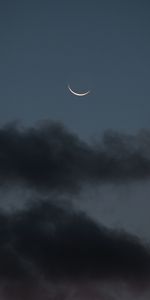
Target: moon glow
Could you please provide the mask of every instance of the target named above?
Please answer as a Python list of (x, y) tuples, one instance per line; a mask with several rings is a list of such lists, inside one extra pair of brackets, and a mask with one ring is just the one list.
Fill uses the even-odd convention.
[(72, 90), (68, 84), (68, 89), (69, 89), (71, 93), (77, 96), (81, 96), (80, 97), (88, 95), (90, 92), (91, 91), (89, 91), (82, 93), (78, 93)]

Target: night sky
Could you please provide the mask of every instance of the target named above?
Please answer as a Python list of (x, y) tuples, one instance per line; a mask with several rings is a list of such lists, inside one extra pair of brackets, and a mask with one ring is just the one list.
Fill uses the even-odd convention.
[[(1, 122), (9, 121), (15, 118), (29, 124), (42, 119), (48, 118), (61, 121), (81, 136), (86, 137), (90, 136), (108, 128), (127, 131), (136, 130), (142, 127), (150, 128), (149, 113), (150, 108), (149, 104), (150, 50), (150, 8), (149, 1), (77, 1), (35, 1), (15, 1), (2, 0), (0, 12), (0, 71), (1, 87), (0, 91), (1, 107), (0, 114)], [(71, 95), (67, 89), (68, 82), (73, 89), (81, 91), (89, 89), (92, 91), (90, 96), (81, 100)]]
[[(95, 300), (131, 300), (135, 299), (148, 300), (150, 296), (150, 180), (150, 35), (150, 4), (148, 0), (113, 0), (86, 1), (30, 0), (23, 1), (15, 0), (1, 0), (0, 7), (0, 179), (0, 296), (1, 300), (24, 300), (28, 299), (47, 300)], [(82, 97), (74, 96), (68, 89), (68, 85), (77, 92), (91, 91), (89, 95)]]

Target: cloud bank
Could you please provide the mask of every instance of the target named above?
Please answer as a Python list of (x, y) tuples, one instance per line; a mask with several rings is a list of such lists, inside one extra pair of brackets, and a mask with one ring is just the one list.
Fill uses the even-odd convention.
[(58, 190), (74, 192), (77, 191), (86, 183), (119, 182), (149, 179), (150, 173), (150, 132), (145, 130), (139, 132), (136, 136), (124, 135), (110, 131), (104, 132), (103, 136), (97, 143), (89, 144), (83, 141), (77, 136), (67, 131), (62, 124), (52, 122), (48, 122), (43, 125), (31, 128), (20, 128), (14, 125), (8, 124), (4, 126), (0, 129), (0, 185), (21, 183), (37, 189), (46, 190)]
[(150, 249), (138, 239), (124, 232), (119, 232), (112, 230), (106, 230), (103, 226), (99, 226), (82, 213), (65, 210), (61, 207), (56, 206), (50, 198), (45, 201), (40, 201), (31, 205), (24, 210), (11, 214), (5, 214), (1, 212), (0, 221), (0, 229), (1, 233), (0, 244), (0, 282), (28, 282), (33, 282), (42, 274), (43, 278), (47, 278), (51, 282), (71, 281), (69, 282), (101, 281), (106, 280), (110, 282), (116, 280), (139, 286), (148, 285), (150, 280)]
[[(29, 188), (47, 192), (47, 198), (43, 200), (41, 194), (36, 202), (33, 198), (21, 209), (7, 212), (0, 208), (0, 299), (75, 299), (104, 299), (109, 300), (117, 299), (102, 290), (103, 282), (124, 282), (137, 290), (150, 287), (150, 247), (138, 238), (125, 232), (107, 229), (103, 226), (95, 222), (85, 214), (77, 211), (72, 207), (63, 205), (63, 192), (68, 192), (68, 201), (71, 201), (71, 197), (79, 192), (85, 183), (96, 184), (115, 182), (115, 183), (149, 179), (150, 171), (149, 159), (150, 133), (146, 131), (141, 131), (135, 136), (123, 135), (112, 132), (105, 132), (102, 138), (97, 143), (89, 144), (81, 140), (75, 135), (67, 131), (61, 124), (49, 122), (33, 128), (20, 128), (8, 123), (0, 129), (0, 188), (7, 187), (8, 191), (14, 185), (19, 187), (23, 184)], [(61, 207), (53, 196), (52, 191), (56, 191), (61, 204)], [(97, 287), (93, 287), (93, 283), (98, 283)]]

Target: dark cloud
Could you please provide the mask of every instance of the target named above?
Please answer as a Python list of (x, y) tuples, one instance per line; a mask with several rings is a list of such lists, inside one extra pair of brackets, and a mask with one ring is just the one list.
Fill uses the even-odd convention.
[(51, 189), (69, 191), (77, 191), (84, 183), (114, 182), (133, 180), (142, 180), (150, 177), (150, 173), (150, 132), (146, 131), (140, 132), (135, 136), (121, 134), (109, 131), (105, 132), (102, 139), (90, 145), (85, 142), (80, 140), (78, 136), (70, 133), (59, 123), (48, 122), (43, 125), (32, 128), (22, 128), (9, 124), (1, 127), (0, 132), (0, 184), (17, 184), (22, 183), (40, 189)]
[[(8, 191), (11, 191), (10, 184), (19, 187), (23, 184), (38, 191), (49, 191), (48, 200), (40, 199), (26, 203), (23, 207), (15, 211), (1, 209), (0, 213), (0, 297), (5, 299), (1, 294), (2, 289), (7, 299), (38, 299), (40, 293), (40, 300), (44, 297), (38, 288), (42, 286), (43, 278), (48, 280), (48, 285), (63, 280), (70, 282), (78, 282), (120, 280), (140, 285), (150, 283), (150, 248), (137, 238), (122, 231), (109, 230), (93, 221), (85, 214), (74, 210), (70, 195), (64, 206), (64, 191), (73, 193), (78, 192), (85, 183), (121, 182), (148, 179), (150, 174), (149, 156), (150, 142), (150, 131), (141, 131), (135, 136), (123, 135), (109, 131), (105, 132), (99, 141), (89, 144), (80, 140), (78, 136), (70, 133), (61, 124), (50, 122), (31, 128), (23, 128), (8, 124), (0, 128), (0, 188), (6, 186)], [(58, 199), (52, 199), (52, 191), (56, 191)], [(9, 282), (9, 290), (6, 284), (4, 290), (3, 283)], [(34, 297), (29, 295), (34, 288)], [(53, 291), (57, 293), (57, 285)], [(13, 199), (14, 203), (20, 199)], [(85, 288), (84, 295), (88, 294)], [(48, 294), (53, 295), (51, 290)], [(58, 299), (56, 295), (53, 299)]]
[(8, 280), (20, 279), (24, 280), (34, 277), (36, 272), (42, 273), (45, 276), (53, 280), (62, 278), (77, 279), (119, 279), (133, 281), (146, 281), (150, 279), (150, 252), (148, 248), (141, 243), (138, 239), (123, 232), (116, 232), (112, 230), (107, 230), (103, 227), (95, 223), (84, 214), (71, 211), (70, 212), (47, 201), (42, 202), (29, 206), (26, 210), (10, 214), (1, 214), (0, 221), (1, 225), (0, 244), (0, 279), (10, 279)]

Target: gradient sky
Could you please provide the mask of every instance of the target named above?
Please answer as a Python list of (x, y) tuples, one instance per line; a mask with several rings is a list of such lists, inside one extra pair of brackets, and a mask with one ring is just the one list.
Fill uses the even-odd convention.
[[(18, 119), (25, 123), (30, 124), (39, 120), (47, 118), (62, 121), (71, 129), (83, 137), (88, 137), (106, 128), (128, 131), (134, 131), (142, 127), (150, 128), (150, 120), (149, 116), (150, 106), (149, 101), (150, 91), (149, 87), (150, 71), (150, 5), (148, 0), (141, 1), (137, 0), (129, 1), (112, 0), (102, 1), (60, 1), (52, 0), (36, 1), (2, 0), (0, 8), (0, 79), (1, 83), (0, 94), (0, 117), (1, 123), (14, 119)], [(82, 99), (72, 96), (67, 89), (68, 82), (76, 91), (92, 90), (91, 95)]]
[[(40, 266), (46, 272), (50, 265), (45, 265), (45, 249), (49, 249), (49, 238), (53, 242), (53, 229), (58, 227), (58, 241), (63, 243), (63, 225), (66, 236), (71, 235), (78, 246), (86, 235), (86, 228), (89, 228), (89, 241), (97, 242), (98, 223), (104, 225), (110, 229), (125, 229), (128, 233), (135, 234), (144, 242), (150, 243), (150, 230), (149, 205), (150, 193), (149, 181), (150, 173), (150, 63), (150, 4), (148, 0), (100, 0), (96, 1), (84, 0), (35, 0), (0, 0), (0, 128), (0, 183), (0, 218), (2, 235), (7, 237), (0, 242), (9, 250), (3, 252), (3, 247), (0, 247), (0, 265), (5, 266), (10, 288), (7, 296), (7, 290), (0, 281), (0, 297), (5, 300), (29, 299), (30, 285), (12, 286), (13, 279), (6, 268), (14, 268), (17, 276), (33, 273), (39, 282), (34, 288), (35, 296), (30, 299), (48, 299), (51, 286), (42, 276)], [(142, 285), (134, 285), (133, 274), (138, 281), (139, 270), (150, 263), (150, 255), (134, 245), (134, 241), (115, 239), (115, 233), (110, 240), (102, 226), (100, 238), (104, 244), (104, 250), (116, 248), (121, 250), (114, 255), (118, 269), (111, 266), (105, 257), (104, 262), (109, 276), (131, 277), (131, 285), (137, 293), (136, 299), (147, 300), (149, 296), (143, 294)], [(99, 294), (99, 300), (135, 299), (135, 295), (128, 295), (128, 288), (121, 285), (110, 287), (110, 291), (114, 290), (114, 295), (106, 295), (109, 290), (106, 277), (106, 290), (103, 284), (94, 286), (90, 281), (88, 293), (86, 285), (80, 286), (79, 282), (71, 282), (69, 277), (69, 283), (62, 283), (60, 291), (68, 287), (71, 294), (64, 299), (93, 299)], [(69, 226), (59, 223), (59, 210), (54, 208), (55, 221), (52, 217), (54, 199), (57, 193), (58, 199), (57, 206), (64, 198), (68, 206), (79, 212), (79, 220), (74, 211), (73, 218), (66, 214), (66, 221)], [(27, 126), (27, 131), (21, 133), (11, 125), (2, 127), (16, 120)], [(120, 137), (105, 134), (98, 148), (99, 135), (109, 128), (121, 133)], [(67, 87), (68, 83), (76, 92), (91, 90), (89, 95), (81, 98), (71, 94)], [(43, 120), (52, 120), (56, 122), (36, 129), (32, 131), (31, 126)], [(125, 261), (121, 260), (123, 268), (120, 268), (119, 254), (126, 255), (126, 251), (120, 246), (123, 240), (127, 253), (127, 270)], [(92, 221), (82, 218), (81, 211), (85, 211)], [(48, 211), (43, 206), (43, 199), (49, 202)], [(5, 267), (0, 269), (0, 276), (6, 276)], [(91, 259), (92, 277), (96, 269), (97, 261), (93, 267)], [(40, 247), (36, 254), (36, 242), (39, 238)], [(90, 139), (96, 144), (81, 143)], [(82, 277), (81, 265), (79, 260), (79, 273)], [(149, 280), (149, 273), (143, 272), (144, 276)], [(107, 146), (104, 153), (100, 152), (103, 146)], [(57, 286), (52, 287), (52, 291), (57, 292)], [(122, 180), (121, 184), (117, 182), (119, 175)], [(63, 273), (68, 274), (67, 264)], [(137, 134), (143, 128), (148, 131)], [(135, 136), (125, 136), (123, 134), (135, 134)], [(133, 263), (140, 256), (137, 265)], [(62, 123), (66, 127), (61, 127), (57, 122)], [(78, 184), (84, 187), (78, 190)], [(29, 210), (23, 210), (26, 204)], [(26, 297), (23, 293), (29, 289)], [(3, 287), (6, 298), (3, 298)], [(49, 260), (49, 250), (46, 254)], [(91, 249), (92, 260), (94, 254)], [(10, 257), (10, 264), (6, 263)], [(103, 260), (104, 256), (97, 257)], [(47, 248), (43, 248), (44, 242)], [(78, 257), (82, 261), (82, 255)]]

